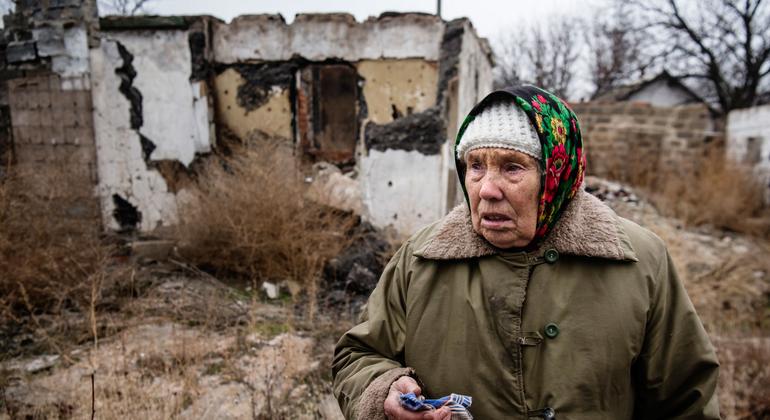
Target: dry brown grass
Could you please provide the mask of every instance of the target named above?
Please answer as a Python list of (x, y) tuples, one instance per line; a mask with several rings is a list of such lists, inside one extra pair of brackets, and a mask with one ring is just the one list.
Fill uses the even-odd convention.
[(240, 277), (249, 281), (256, 287), (263, 281), (282, 282), (298, 285), (309, 297), (308, 313), (312, 316), (315, 311), (315, 299), (318, 282), (324, 264), (342, 250), (350, 240), (346, 234), (354, 224), (354, 217), (306, 200), (307, 187), (291, 156), (291, 148), (277, 142), (262, 140), (255, 146), (238, 145), (223, 159), (211, 159), (201, 171), (198, 183), (187, 205), (182, 207), (178, 232), (181, 254), (192, 263), (221, 277)]
[(748, 168), (725, 159), (722, 149), (716, 148), (705, 153), (692, 172), (674, 173), (662, 173), (651, 169), (642, 162), (631, 163), (628, 172), (628, 179), (620, 179), (648, 191), (652, 202), (665, 216), (676, 217), (691, 226), (710, 225), (716, 228), (725, 229), (757, 236), (770, 236), (770, 208), (763, 201), (764, 189)]
[(765, 419), (770, 417), (770, 354), (767, 350), (770, 346), (770, 339), (763, 337), (732, 337), (728, 338), (718, 338), (714, 340), (720, 363), (719, 399), (722, 418), (733, 419)]
[[(32, 332), (36, 339), (31, 351), (52, 351), (63, 353), (71, 346), (91, 339), (98, 328), (95, 321), (96, 307), (100, 301), (105, 283), (113, 281), (119, 272), (109, 268), (113, 247), (101, 240), (99, 220), (89, 216), (94, 204), (72, 190), (78, 184), (72, 182), (66, 169), (54, 167), (42, 174), (13, 169), (0, 182), (0, 284), (0, 323), (5, 331)], [(19, 351), (3, 333), (3, 347), (4, 356), (9, 356)], [(77, 317), (64, 317), (60, 315), (74, 313), (82, 314)]]
[[(318, 418), (319, 403), (332, 394), (327, 379), (323, 377), (327, 364), (316, 362), (319, 343), (310, 338), (293, 335), (282, 335), (268, 339), (252, 334), (236, 337), (232, 329), (223, 333), (188, 328), (176, 323), (162, 323), (126, 329), (97, 348), (90, 350), (87, 358), (65, 369), (54, 369), (49, 373), (30, 376), (23, 383), (12, 386), (4, 393), (7, 401), (6, 413), (12, 418), (88, 418), (91, 411), (91, 389), (90, 374), (94, 373), (95, 383), (94, 398), (96, 419), (187, 418), (239, 418), (274, 419)], [(323, 353), (331, 355), (331, 344), (323, 343)]]

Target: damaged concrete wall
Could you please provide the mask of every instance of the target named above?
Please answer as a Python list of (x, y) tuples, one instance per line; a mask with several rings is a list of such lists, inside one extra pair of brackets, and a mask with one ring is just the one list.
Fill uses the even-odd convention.
[(751, 167), (761, 183), (766, 187), (765, 202), (770, 204), (770, 126), (766, 125), (770, 118), (770, 105), (756, 107), (731, 111), (727, 116), (726, 137), (727, 156), (737, 162), (742, 163)]
[[(263, 133), (270, 137), (278, 137), (291, 140), (293, 134), (292, 123), (293, 118), (289, 85), (269, 84), (263, 85), (262, 91), (257, 92), (256, 81), (245, 79), (241, 74), (249, 75), (249, 70), (246, 66), (238, 68), (228, 68), (216, 76), (214, 83), (215, 89), (217, 123), (225, 126), (242, 139), (247, 139), (257, 132)], [(257, 68), (253, 73), (260, 74)]]
[[(228, 24), (213, 24), (213, 53), (219, 70), (215, 80), (218, 120), (244, 139), (256, 133), (281, 138), (294, 138), (298, 159), (313, 162), (328, 160), (357, 175), (364, 216), (379, 227), (391, 226), (405, 234), (439, 217), (452, 207), (456, 188), (450, 138), (445, 120), (451, 107), (453, 120), (458, 120), (458, 86), (473, 90), (473, 97), (491, 88), (491, 58), (466, 19), (449, 24), (434, 16), (421, 14), (387, 14), (359, 23), (348, 14), (300, 15), (289, 25), (278, 15), (241, 16)], [(353, 66), (353, 79), (345, 75), (347, 66)], [(460, 65), (479, 66), (478, 70), (460, 69)], [(456, 90), (445, 93), (450, 80)], [(358, 127), (347, 126), (354, 118), (359, 121)], [(474, 54), (462, 61), (462, 54)]]
[(493, 64), (491, 48), (486, 39), (480, 38), (469, 20), (465, 19), (459, 19), (449, 23), (453, 28), (452, 37), (445, 37), (445, 49), (448, 53), (457, 48), (457, 41), (453, 38), (459, 38), (459, 52), (457, 56), (457, 78), (449, 81), (446, 91), (448, 96), (448, 135), (452, 142), (452, 146), (446, 149), (447, 169), (443, 200), (446, 206), (445, 213), (464, 201), (464, 196), (457, 178), (457, 170), (455, 166), (453, 142), (462, 122), (473, 106), (486, 96), (493, 89), (493, 79), (492, 70)]
[(172, 162), (177, 171), (190, 167), (197, 155), (210, 152), (214, 137), (209, 112), (208, 89), (205, 81), (193, 80), (193, 59), (190, 46), (190, 31), (186, 29), (158, 29), (160, 30), (105, 31), (102, 35), (100, 46), (91, 50), (91, 58), (93, 75), (94, 120), (99, 162), (99, 188), (103, 217), (107, 226), (114, 229), (138, 229), (144, 231), (174, 224), (177, 218), (175, 188), (158, 167), (158, 162)]
[(435, 107), (438, 84), (438, 62), (418, 59), (401, 60), (366, 60), (358, 63), (357, 68), (364, 81), (364, 96), (369, 114), (364, 124), (365, 144), (359, 159), (359, 176), (364, 204), (370, 221), (378, 227), (393, 226), (398, 232), (409, 233), (442, 215), (440, 174), (444, 165), (440, 152), (446, 140), (445, 129), (440, 109)]
[(368, 59), (395, 58), (421, 58), (431, 61), (437, 61), (439, 56), (439, 45), (437, 41), (441, 36), (444, 25), (440, 18), (433, 15), (415, 13), (403, 14), (384, 14), (359, 24), (351, 14), (299, 14), (289, 26), (280, 15), (250, 15), (237, 17), (228, 24), (215, 23), (213, 47), (216, 61), (222, 63), (246, 62), (255, 60), (268, 61), (287, 61), (297, 56), (313, 61), (320, 61), (332, 58), (353, 62)]
[[(491, 86), (490, 58), (467, 19), (447, 23), (432, 15), (387, 13), (360, 23), (347, 14), (299, 15), (290, 26), (278, 15), (243, 16), (228, 24), (209, 17), (119, 17), (103, 19), (95, 37), (88, 29), (90, 24), (69, 26), (60, 44), (69, 53), (48, 63), (59, 71), (62, 89), (84, 89), (93, 102), (93, 112), (89, 112), (98, 164), (98, 188), (104, 225), (110, 229), (149, 231), (176, 223), (178, 201), (184, 198), (184, 187), (178, 180), (194, 175), (197, 161), (215, 147), (215, 127), (245, 140), (271, 138), (284, 140), (294, 152), (293, 160), (305, 168), (328, 161), (346, 181), (345, 193), (366, 218), (379, 227), (392, 226), (404, 235), (439, 217), (451, 207), (447, 202), (456, 186), (452, 173), (451, 142), (465, 104)], [(24, 61), (28, 50), (15, 48), (17, 58)], [(40, 32), (39, 39), (57, 38)], [(51, 54), (60, 54), (52, 43)]]
[(365, 137), (366, 153), (361, 155), (359, 162), (361, 183), (364, 204), (371, 222), (378, 227), (393, 226), (398, 232), (406, 234), (442, 216), (444, 207), (442, 201), (442, 175), (445, 171), (446, 163), (441, 153), (446, 143), (446, 130), (440, 107), (433, 107), (428, 110), (400, 118), (390, 123), (381, 125), (371, 122), (366, 126)]
[[(11, 161), (35, 191), (47, 196), (68, 197), (64, 216), (98, 220), (98, 207), (95, 194), (96, 172), (96, 156), (91, 115), (90, 74), (88, 55), (89, 44), (94, 42), (92, 35), (97, 25), (95, 1), (91, 0), (70, 0), (58, 2), (26, 1), (18, 3), (15, 12), (4, 17), (4, 38), (3, 81), (7, 88), (7, 100), (12, 132), (10, 145)], [(52, 177), (61, 184), (54, 188), (50, 185)]]
[(454, 130), (450, 134), (453, 139), (457, 131), (465, 116), (469, 113), (473, 106), (491, 92), (493, 84), (491, 50), (486, 40), (479, 37), (468, 19), (462, 19), (462, 34), (461, 49), (458, 55), (458, 78), (457, 117), (454, 121)]
[(388, 59), (386, 60), (362, 60), (356, 64), (357, 72), (364, 80), (363, 94), (367, 105), (368, 115), (367, 121), (371, 121), (377, 124), (385, 124), (403, 116), (425, 111), (435, 104), (438, 78), (437, 62), (421, 59)]

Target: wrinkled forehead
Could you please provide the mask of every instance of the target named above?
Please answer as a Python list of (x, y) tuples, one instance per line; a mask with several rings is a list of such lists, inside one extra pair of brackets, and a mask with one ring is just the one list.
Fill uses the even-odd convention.
[(494, 147), (484, 147), (471, 150), (464, 154), (464, 163), (479, 161), (491, 163), (516, 162), (516, 163), (529, 164), (533, 166), (539, 166), (538, 160), (527, 154), (513, 149)]

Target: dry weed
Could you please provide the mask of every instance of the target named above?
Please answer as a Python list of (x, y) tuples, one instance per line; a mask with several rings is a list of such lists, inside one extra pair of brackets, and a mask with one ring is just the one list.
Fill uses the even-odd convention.
[(718, 148), (705, 153), (691, 173), (664, 173), (641, 167), (638, 161), (630, 164), (630, 178), (625, 181), (649, 191), (650, 200), (666, 216), (679, 218), (688, 225), (711, 225), (716, 228), (725, 229), (757, 236), (770, 236), (770, 208), (764, 204), (764, 189), (748, 167), (744, 167), (725, 158), (722, 150)]
[[(33, 331), (37, 338), (38, 350), (52, 350), (66, 354), (66, 347), (88, 339), (97, 331), (96, 312), (105, 283), (116, 276), (118, 272), (109, 268), (113, 248), (102, 240), (98, 219), (91, 217), (94, 203), (73, 190), (78, 183), (72, 182), (66, 169), (53, 166), (45, 174), (13, 170), (0, 181), (0, 289), (0, 323), (6, 331)], [(12, 348), (12, 341), (3, 336), (3, 350), (6, 355), (12, 355), (21, 349)], [(83, 313), (75, 323), (66, 322), (59, 315), (67, 313)]]
[[(331, 394), (327, 379), (321, 376), (328, 366), (317, 362), (318, 345), (314, 340), (296, 335), (284, 334), (267, 341), (255, 335), (244, 336), (242, 344), (232, 333), (225, 334), (188, 328), (174, 322), (130, 328), (89, 351), (88, 359), (66, 368), (56, 368), (49, 373), (36, 375), (21, 383), (13, 383), (4, 394), (7, 398), (7, 412), (14, 418), (88, 418), (91, 412), (91, 372), (95, 379), (94, 408), (97, 419), (178, 418), (182, 419), (219, 418), (292, 419), (297, 418), (319, 418), (314, 415), (320, 400)], [(325, 342), (320, 351), (330, 355), (333, 344)]]
[(757, 251), (728, 257), (713, 269), (698, 275), (688, 281), (687, 287), (700, 316), (708, 326), (711, 332), (722, 333), (752, 333), (760, 335), (770, 328), (770, 283), (768, 279), (770, 275), (770, 262), (767, 258), (770, 253), (767, 246), (757, 244)]
[(720, 410), (723, 418), (734, 419), (764, 419), (770, 417), (770, 354), (767, 350), (770, 346), (770, 339), (762, 337), (731, 337), (729, 338), (715, 338), (714, 341), (720, 362), (719, 394)]
[(221, 277), (234, 275), (256, 285), (263, 281), (288, 282), (300, 285), (310, 298), (309, 315), (314, 315), (317, 283), (325, 262), (340, 252), (349, 241), (346, 234), (354, 222), (353, 217), (309, 201), (305, 197), (307, 186), (294, 164), (291, 149), (276, 142), (262, 140), (257, 147), (242, 145), (233, 148), (232, 152), (221, 160), (211, 159), (201, 173), (198, 184), (187, 206), (182, 207), (178, 233), (180, 240), (180, 253), (197, 266), (214, 272)]

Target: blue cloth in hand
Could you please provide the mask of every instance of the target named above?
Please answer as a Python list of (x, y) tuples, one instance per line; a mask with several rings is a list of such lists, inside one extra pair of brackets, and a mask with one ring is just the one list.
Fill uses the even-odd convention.
[(447, 406), (452, 414), (452, 420), (470, 420), (474, 419), (468, 410), (472, 403), (472, 397), (458, 394), (454, 394), (436, 399), (427, 399), (422, 396), (417, 396), (413, 393), (401, 393), (400, 398), (401, 406), (408, 410), (413, 411), (435, 410), (443, 406)]

